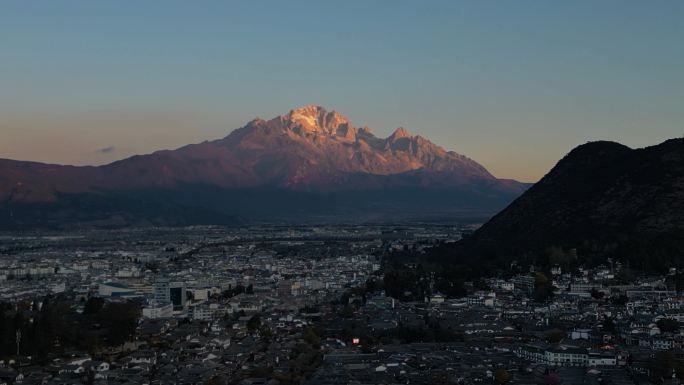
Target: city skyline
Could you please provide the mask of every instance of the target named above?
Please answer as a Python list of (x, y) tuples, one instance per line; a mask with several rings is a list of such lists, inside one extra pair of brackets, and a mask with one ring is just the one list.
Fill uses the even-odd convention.
[(684, 377), (684, 177), (684, 1), (551, 1), (355, 0), (340, 2), (305, 0), (163, 1), (7, 0), (0, 11), (0, 384), (339, 385), (360, 384), (523, 385), (528, 384), (681, 385)]

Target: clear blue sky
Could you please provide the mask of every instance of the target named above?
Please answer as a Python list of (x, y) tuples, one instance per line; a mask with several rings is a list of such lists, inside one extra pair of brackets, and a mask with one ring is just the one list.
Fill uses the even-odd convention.
[(0, 157), (77, 164), (100, 164), (134, 154), (222, 137), (254, 117), (271, 118), (303, 104), (319, 104), (347, 115), (357, 126), (368, 125), (383, 137), (399, 125), (485, 164), (495, 175), (534, 182), (574, 146), (592, 140), (609, 138), (637, 148), (684, 134), (684, 1), (282, 1), (14, 1), (0, 3)]

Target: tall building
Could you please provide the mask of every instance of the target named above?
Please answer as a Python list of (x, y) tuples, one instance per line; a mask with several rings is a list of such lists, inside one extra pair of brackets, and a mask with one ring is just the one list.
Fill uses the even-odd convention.
[(518, 275), (512, 279), (514, 286), (514, 290), (520, 291), (529, 294), (534, 293), (535, 277), (531, 275)]
[(186, 295), (187, 288), (185, 282), (171, 282), (166, 278), (159, 278), (155, 280), (154, 291), (154, 300), (159, 303), (171, 303), (175, 311), (184, 310), (186, 306), (187, 294)]
[(169, 292), (170, 300), (173, 305), (174, 310), (185, 310), (187, 297), (186, 290), (187, 290), (186, 286), (184, 282), (171, 282), (169, 285)]
[(169, 284), (169, 280), (165, 278), (159, 278), (155, 280), (154, 289), (154, 299), (156, 302), (163, 303), (171, 302), (170, 297)]

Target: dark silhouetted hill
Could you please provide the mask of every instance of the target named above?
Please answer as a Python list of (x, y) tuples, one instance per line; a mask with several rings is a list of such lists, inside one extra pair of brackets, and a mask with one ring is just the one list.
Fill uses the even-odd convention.
[(577, 147), (561, 160), (547, 175), (469, 237), (453, 245), (439, 249), (433, 256), (444, 261), (463, 263), (474, 261), (481, 265), (504, 266), (513, 261), (543, 265), (577, 261), (604, 262), (608, 256), (623, 261), (635, 269), (658, 270), (672, 266), (681, 266), (684, 259), (684, 139), (673, 139), (654, 146), (634, 150), (615, 142), (593, 142)]

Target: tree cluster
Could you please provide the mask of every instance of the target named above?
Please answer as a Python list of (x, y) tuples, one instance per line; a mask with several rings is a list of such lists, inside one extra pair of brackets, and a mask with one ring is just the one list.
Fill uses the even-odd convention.
[(0, 357), (15, 357), (18, 351), (21, 356), (32, 356), (39, 363), (46, 363), (50, 353), (58, 353), (66, 349), (72, 348), (85, 351), (94, 352), (104, 347), (120, 346), (134, 335), (140, 314), (140, 306), (132, 302), (118, 302), (106, 303), (100, 298), (91, 298), (86, 302), (82, 313), (77, 312), (77, 305), (63, 299), (48, 296), (41, 301), (25, 302), (17, 304), (0, 303)]

